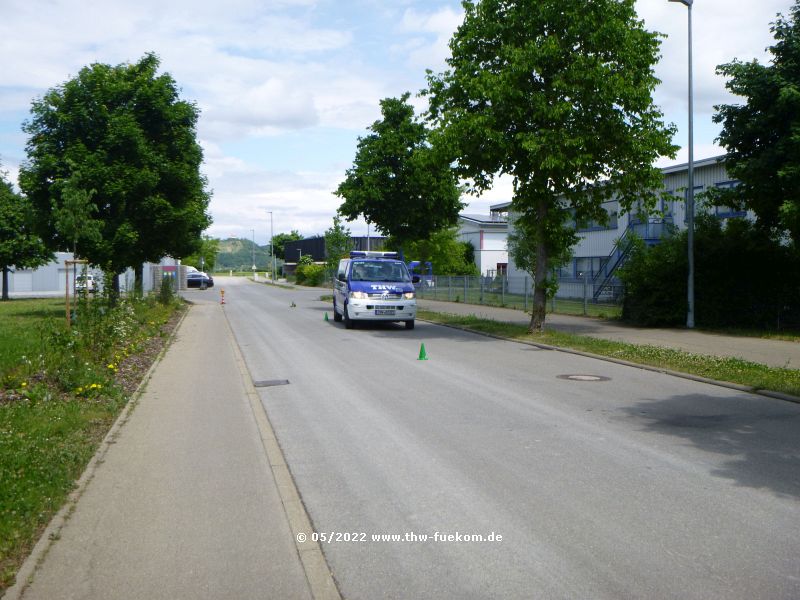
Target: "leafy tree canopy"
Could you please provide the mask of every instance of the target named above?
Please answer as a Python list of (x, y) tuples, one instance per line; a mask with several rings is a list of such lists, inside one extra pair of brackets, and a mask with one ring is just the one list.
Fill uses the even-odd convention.
[(274, 255), (278, 258), (285, 260), (285, 252), (284, 247), (286, 242), (299, 241), (303, 239), (303, 237), (297, 230), (291, 230), (291, 233), (280, 233), (273, 236)]
[(42, 241), (32, 230), (33, 214), (32, 208), (27, 198), (15, 193), (11, 184), (6, 178), (6, 174), (0, 171), (0, 271), (2, 271), (2, 300), (8, 300), (8, 272), (11, 267), (24, 268), (36, 268), (54, 259), (52, 252), (47, 251)]
[[(76, 243), (87, 260), (113, 273), (170, 255), (181, 258), (199, 250), (201, 232), (209, 226), (207, 183), (199, 170), (203, 155), (194, 131), (199, 112), (193, 104), (179, 99), (177, 85), (169, 74), (158, 74), (159, 60), (155, 54), (146, 54), (138, 63), (113, 66), (98, 63), (84, 68), (74, 78), (49, 91), (32, 104), (31, 117), (22, 128), (30, 136), (26, 147), (28, 159), (20, 171), (20, 184), (35, 208), (37, 230), (52, 249), (68, 249)], [(76, 210), (94, 224), (86, 228), (65, 227), (67, 213)]]
[(440, 127), (434, 144), (449, 149), (460, 175), (471, 180), (471, 191), (478, 193), (490, 188), (497, 173), (510, 175), (514, 182), (513, 210), (536, 249), (532, 275), (536, 281), (531, 330), (541, 330), (544, 320), (550, 257), (562, 255), (577, 238), (564, 232), (571, 211), (578, 222), (608, 218), (600, 203), (616, 195), (624, 210), (637, 201), (652, 205), (661, 183), (660, 172), (652, 166), (658, 155), (675, 155), (670, 140), (675, 128), (663, 125), (661, 112), (652, 103), (652, 92), (658, 82), (652, 70), (658, 57), (659, 35), (645, 30), (634, 9), (634, 0), (465, 0), (465, 19), (450, 42), (449, 70), (439, 75), (429, 74), (430, 118)]
[(380, 100), (382, 119), (369, 126), (370, 134), (360, 139), (353, 167), (347, 170), (345, 179), (334, 193), (344, 200), (338, 212), (350, 222), (361, 215), (383, 233), (391, 237), (401, 246), (409, 241), (427, 238), (433, 233), (456, 223), (459, 211), (463, 208), (456, 176), (445, 156), (430, 144), (425, 124), (415, 119), (413, 107), (408, 103), (409, 93), (400, 97)]
[(745, 103), (715, 106), (714, 122), (723, 124), (718, 140), (728, 151), (726, 167), (730, 175), (741, 182), (739, 186), (721, 195), (720, 202), (752, 209), (763, 227), (782, 233), (788, 231), (797, 246), (800, 242), (800, 2), (796, 1), (788, 19), (779, 14), (771, 29), (777, 42), (769, 50), (772, 56), (771, 65), (762, 65), (755, 61), (745, 63), (737, 60), (717, 67), (717, 72), (729, 78), (726, 87), (734, 94), (744, 99)]

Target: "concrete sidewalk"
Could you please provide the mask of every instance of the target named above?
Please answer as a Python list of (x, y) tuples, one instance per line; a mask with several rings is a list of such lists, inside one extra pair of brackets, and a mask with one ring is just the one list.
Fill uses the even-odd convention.
[[(731, 336), (701, 332), (696, 330), (643, 328), (627, 326), (618, 322), (595, 318), (553, 314), (547, 314), (546, 328), (581, 335), (635, 344), (667, 347), (699, 354), (740, 358), (774, 367), (800, 368), (800, 342), (794, 342), (747, 337)], [(418, 306), (422, 309), (438, 312), (462, 315), (473, 315), (488, 319), (526, 325), (530, 323), (530, 315), (520, 310), (423, 299), (417, 299)]]
[(297, 547), (285, 504), (285, 496), (274, 479), (274, 461), (265, 448), (270, 423), (250, 401), (249, 379), (222, 308), (211, 300), (199, 300), (183, 321), (174, 340), (124, 424), (118, 428), (74, 508), (34, 572), (31, 585), (23, 591), (19, 585), (9, 590), (6, 598), (43, 599), (229, 599), (262, 598), (308, 599), (314, 597), (313, 575), (309, 575)]

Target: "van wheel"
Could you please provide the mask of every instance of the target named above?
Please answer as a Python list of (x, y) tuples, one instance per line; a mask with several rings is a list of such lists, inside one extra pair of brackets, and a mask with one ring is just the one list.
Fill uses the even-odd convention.
[(408, 330), (413, 330), (415, 327), (415, 321), (413, 320), (406, 320), (405, 323), (405, 328)]
[(342, 320), (342, 316), (341, 314), (337, 312), (335, 299), (333, 302), (333, 317), (335, 322), (341, 322)]
[(346, 329), (353, 329), (355, 324), (353, 320), (349, 317), (348, 306), (345, 302), (343, 309), (343, 318)]

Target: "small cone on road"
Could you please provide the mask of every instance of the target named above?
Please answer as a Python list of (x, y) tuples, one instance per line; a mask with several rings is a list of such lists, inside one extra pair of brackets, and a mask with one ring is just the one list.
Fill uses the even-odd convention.
[(224, 289), (222, 289), (220, 290), (221, 300), (221, 305), (227, 304), (225, 302), (225, 293)]
[(422, 361), (424, 360), (428, 360), (428, 358), (426, 352), (424, 343), (422, 343), (420, 347), (420, 350), (418, 360)]
[(329, 322), (329, 319), (328, 314), (326, 311), (324, 315), (324, 320), (325, 322)]

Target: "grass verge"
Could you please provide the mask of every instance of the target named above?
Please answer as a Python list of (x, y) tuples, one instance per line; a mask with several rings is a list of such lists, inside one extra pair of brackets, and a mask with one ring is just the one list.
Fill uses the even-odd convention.
[(180, 315), (183, 306), (174, 301), (163, 304), (151, 299), (143, 301), (122, 301), (112, 308), (103, 301), (85, 299), (78, 309), (76, 324), (67, 329), (63, 300), (14, 300), (0, 303), (0, 419), (0, 594), (12, 584), (16, 573), (52, 517), (61, 507), (96, 449), (167, 340)]
[(800, 397), (800, 370), (771, 367), (735, 358), (701, 355), (673, 349), (646, 345), (637, 345), (548, 330), (540, 334), (528, 334), (526, 326), (483, 319), (473, 315), (465, 316), (421, 310), (417, 312), (419, 318), (465, 329), (512, 339), (571, 349), (643, 365), (690, 374), (719, 381), (724, 381), (750, 387), (754, 389), (780, 392)]

